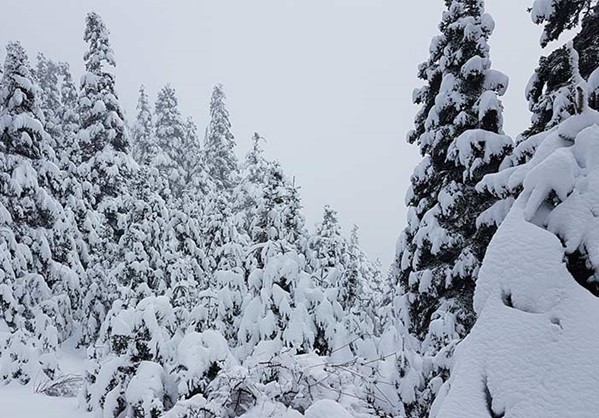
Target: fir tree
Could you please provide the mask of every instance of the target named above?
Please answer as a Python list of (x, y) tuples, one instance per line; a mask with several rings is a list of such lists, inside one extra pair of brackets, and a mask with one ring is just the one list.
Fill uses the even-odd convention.
[[(529, 102), (529, 108), (532, 113), (532, 126), (524, 132), (521, 141), (546, 130), (552, 128), (568, 118), (576, 114), (575, 92), (578, 81), (578, 72), (575, 67), (575, 57), (576, 51), (569, 45), (553, 51), (548, 57), (542, 57), (536, 70), (531, 78), (527, 87), (526, 96)], [(523, 157), (530, 157), (532, 151)]]
[(449, 0), (440, 27), (441, 34), (433, 40), (430, 59), (419, 68), (419, 75), (427, 84), (415, 93), (415, 103), (423, 106), (415, 119), (415, 128), (408, 136), (408, 141), (419, 146), (424, 159), (414, 173), (407, 197), (409, 208), (408, 226), (402, 234), (397, 262), (399, 284), (408, 301), (409, 329), (422, 343), (422, 354), (435, 359), (432, 370), (424, 370), (427, 386), (411, 412), (412, 416), (425, 416), (443, 378), (447, 378), (448, 366), (447, 359), (456, 343), (467, 334), (474, 322), (472, 299), (478, 270), (495, 225), (477, 230), (477, 218), (495, 202), (491, 196), (476, 191), (475, 186), (485, 174), (495, 172), (511, 145), (511, 139), (501, 136), (502, 122), (502, 107), (497, 97), (506, 91), (507, 77), (492, 69), (487, 41), (494, 28), (494, 20), (485, 12), (482, 0)]
[[(50, 137), (44, 130), (44, 117), (40, 107), (40, 90), (34, 80), (25, 51), (18, 42), (8, 43), (6, 58), (0, 92), (0, 207), (0, 225), (3, 231), (0, 235), (0, 285), (2, 289), (2, 304), (5, 309), (0, 319), (11, 332), (20, 331), (12, 339), (0, 362), (32, 363), (39, 362), (46, 376), (53, 379), (57, 366), (52, 358), (59, 342), (73, 334), (72, 309), (80, 297), (77, 273), (71, 268), (80, 266), (73, 243), (69, 238), (74, 227), (54, 193), (62, 175), (53, 162), (54, 156)], [(26, 384), (35, 370), (30, 363), (28, 368), (15, 367), (5, 378), (17, 378)], [(14, 350), (24, 345), (33, 345), (35, 349), (21, 351), (20, 355), (32, 354), (33, 358), (26, 357), (17, 359)], [(36, 360), (33, 355), (40, 352), (44, 355)]]
[(185, 125), (178, 107), (178, 103), (174, 89), (169, 85), (167, 85), (159, 91), (155, 108), (156, 116), (156, 122), (155, 127), (158, 146), (158, 153), (154, 160), (154, 165), (168, 182), (172, 196), (180, 197), (185, 186), (184, 181), (184, 173), (180, 163), (180, 155), (187, 151), (184, 149), (185, 137)]
[(80, 126), (79, 116), (77, 107), (78, 97), (77, 89), (73, 81), (68, 63), (60, 62), (58, 66), (61, 78), (60, 93), (60, 106), (57, 112), (60, 124), (61, 136), (61, 141), (56, 143), (56, 152), (62, 168), (69, 173), (75, 173), (75, 168), (80, 162), (78, 145), (76, 136)]
[(79, 100), (80, 128), (77, 137), (82, 164), (76, 169), (81, 186), (81, 198), (75, 200), (73, 210), (77, 215), (78, 224), (85, 237), (89, 253), (87, 278), (89, 289), (84, 300), (84, 310), (88, 313), (84, 336), (84, 342), (95, 338), (115, 290), (115, 284), (110, 281), (108, 270), (113, 267), (115, 255), (118, 251), (118, 241), (125, 231), (125, 217), (128, 210), (125, 197), (129, 195), (129, 182), (135, 171), (135, 163), (128, 154), (128, 139), (122, 112), (115, 89), (115, 78), (111, 71), (115, 64), (114, 56), (108, 37), (108, 31), (99, 15), (92, 12), (87, 15), (84, 39), (90, 47), (84, 56), (86, 72), (82, 78)]
[(204, 150), (204, 166), (213, 183), (220, 189), (231, 189), (237, 183), (238, 171), (237, 161), (234, 151), (235, 144), (228, 112), (225, 105), (225, 97), (223, 86), (218, 83), (213, 90), (210, 106), (210, 122), (206, 132)]
[[(108, 38), (109, 32), (100, 16), (94, 12), (87, 14), (84, 38), (89, 48), (84, 57), (86, 73), (82, 78), (79, 106), (82, 129), (79, 135), (82, 156), (84, 161), (88, 161), (104, 150), (108, 146), (117, 152), (126, 152), (128, 147), (128, 140), (125, 127), (123, 113), (118, 100), (115, 88), (115, 78), (111, 71), (116, 65), (113, 51)], [(108, 189), (104, 191), (110, 195), (117, 191), (112, 189), (117, 186), (105, 184)], [(101, 182), (106, 183), (111, 176), (106, 176), (109, 178)]]
[(545, 25), (541, 45), (545, 48), (550, 41), (555, 41), (567, 30), (577, 30), (572, 42), (557, 49), (547, 56), (540, 59), (539, 65), (529, 83), (527, 94), (531, 111), (533, 112), (532, 125), (523, 135), (524, 139), (549, 129), (579, 112), (576, 100), (576, 87), (583, 80), (589, 81), (592, 86), (589, 92), (591, 108), (599, 109), (598, 93), (599, 85), (599, 74), (592, 80), (592, 76), (599, 64), (599, 4), (594, 0), (573, 1), (551, 0), (545, 2), (536, 2), (531, 10), (534, 23)]
[[(308, 268), (305, 256), (296, 250), (297, 241), (289, 241), (304, 234), (304, 218), (292, 207), (300, 202), (291, 199), (293, 189), (278, 163), (270, 163), (265, 178), (265, 182), (255, 215), (250, 227), (251, 239), (247, 250), (246, 269), (249, 273), (248, 280), (248, 297), (244, 302), (242, 310), (243, 314), (239, 327), (240, 355), (243, 357), (251, 353), (258, 341), (265, 340), (279, 341), (286, 346), (302, 351), (308, 351), (314, 349), (316, 333), (315, 304), (327, 298), (323, 296), (316, 302), (305, 293), (319, 293), (311, 277), (307, 272)], [(333, 317), (327, 316), (326, 321), (334, 321)]]
[[(338, 287), (344, 279), (341, 277), (345, 275), (345, 267), (348, 263), (347, 256), (348, 244), (341, 231), (341, 227), (338, 222), (338, 217), (337, 212), (327, 205), (324, 209), (322, 221), (317, 226), (315, 234), (312, 238), (310, 247), (314, 254), (313, 264), (314, 274), (318, 281), (325, 287)], [(339, 290), (345, 293), (348, 289), (343, 284)]]
[(59, 84), (60, 68), (58, 64), (48, 59), (40, 52), (37, 57), (37, 65), (35, 71), (35, 77), (41, 90), (40, 101), (40, 106), (44, 114), (45, 126), (45, 130), (51, 137), (55, 141), (59, 142), (62, 135), (61, 124), (57, 113), (61, 105), (61, 93), (59, 89)]
[(239, 273), (243, 273), (243, 250), (246, 244), (246, 238), (238, 231), (232, 211), (230, 199), (224, 192), (213, 191), (208, 197), (207, 207), (204, 212), (203, 225), (203, 236), (206, 244), (205, 251), (207, 258), (209, 270), (213, 273), (219, 270), (230, 270)]
[(207, 194), (211, 188), (209, 180), (202, 164), (203, 159), (200, 140), (197, 131), (197, 127), (192, 118), (188, 117), (185, 123), (184, 134), (184, 142), (181, 149), (179, 163), (182, 168), (184, 174), (183, 181), (184, 187), (188, 193), (190, 192), (196, 194), (200, 192), (203, 196)]
[(252, 230), (251, 225), (256, 216), (258, 208), (262, 200), (269, 164), (268, 160), (264, 156), (264, 152), (261, 143), (264, 139), (258, 133), (254, 133), (252, 140), (253, 145), (246, 155), (245, 160), (241, 166), (240, 181), (234, 192), (234, 209), (237, 214), (236, 221), (240, 230), (244, 231), (252, 241), (256, 238)]
[(102, 328), (100, 339), (102, 345), (110, 348), (110, 353), (105, 357), (96, 355), (90, 350), (93, 355), (86, 372), (86, 384), (83, 390), (83, 397), (89, 410), (103, 411), (106, 416), (126, 416), (138, 418), (158, 416), (166, 409), (170, 408), (176, 396), (165, 383), (167, 373), (164, 367), (171, 359), (174, 348), (172, 338), (176, 331), (173, 309), (167, 297), (148, 297), (131, 307), (124, 306), (121, 300), (115, 301)]
[(133, 130), (132, 141), (133, 139), (132, 155), (139, 164), (146, 165), (151, 165), (157, 153), (157, 145), (154, 138), (154, 130), (151, 110), (149, 104), (149, 100), (144, 88), (143, 84), (139, 90), (139, 97), (137, 105), (137, 112), (136, 121)]
[(531, 9), (532, 17), (533, 21), (538, 24), (544, 24), (544, 31), (541, 40), (541, 44), (544, 48), (550, 42), (556, 40), (566, 31), (576, 28), (581, 22), (590, 17), (595, 18), (597, 11), (599, 11), (599, 3), (595, 0), (578, 0), (574, 1), (566, 0), (548, 0), (544, 1), (536, 1)]

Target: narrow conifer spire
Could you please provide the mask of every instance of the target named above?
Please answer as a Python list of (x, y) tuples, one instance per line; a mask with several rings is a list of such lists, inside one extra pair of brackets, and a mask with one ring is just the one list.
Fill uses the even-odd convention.
[(217, 84), (213, 91), (210, 106), (210, 122), (206, 132), (204, 151), (205, 165), (207, 172), (214, 183), (221, 189), (230, 189), (237, 183), (238, 171), (237, 159), (234, 153), (235, 144), (234, 137), (231, 131), (231, 124), (229, 118), (229, 114), (225, 104), (225, 94), (222, 84)]
[(151, 165), (157, 153), (157, 145), (154, 138), (154, 129), (152, 117), (152, 113), (150, 108), (148, 96), (143, 85), (141, 85), (139, 91), (139, 96), (137, 106), (137, 112), (135, 124), (133, 130), (133, 139), (132, 155), (139, 164), (147, 165)]
[(85, 162), (108, 145), (118, 152), (126, 152), (129, 144), (125, 127), (123, 114), (115, 88), (115, 78), (112, 71), (116, 64), (113, 52), (108, 38), (109, 32), (100, 16), (92, 11), (86, 18), (86, 26), (84, 38), (88, 45), (88, 49), (84, 56), (86, 73), (82, 78), (79, 103), (79, 112), (81, 116), (80, 147)]

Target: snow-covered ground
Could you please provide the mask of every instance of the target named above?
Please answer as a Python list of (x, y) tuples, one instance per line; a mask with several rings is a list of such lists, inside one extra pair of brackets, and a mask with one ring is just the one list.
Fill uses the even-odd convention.
[(1, 411), (0, 416), (6, 418), (92, 418), (93, 414), (85, 412), (78, 408), (78, 402), (77, 398), (58, 398), (34, 393), (34, 389), (31, 385), (23, 386), (15, 384), (0, 388), (0, 399)]
[[(24, 386), (14, 382), (6, 386), (0, 387), (0, 418), (92, 418), (94, 415), (85, 411), (79, 407), (79, 402), (77, 397), (53, 397), (35, 392), (36, 381)], [(84, 353), (69, 349), (64, 349), (59, 354), (59, 359), (61, 374), (65, 374), (82, 375), (84, 368)]]

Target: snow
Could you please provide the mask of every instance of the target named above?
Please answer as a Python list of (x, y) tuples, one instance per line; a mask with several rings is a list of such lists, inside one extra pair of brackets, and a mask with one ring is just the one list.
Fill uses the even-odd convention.
[(470, 77), (479, 75), (483, 73), (489, 66), (489, 60), (483, 58), (479, 56), (473, 56), (462, 66), (461, 70), (463, 77)]
[(555, 0), (535, 0), (532, 7), (531, 12), (531, 17), (534, 23), (538, 23), (550, 17), (554, 13), (555, 9)]
[(441, 408), (433, 417), (442, 418), (487, 416), (490, 401), (495, 414), (513, 417), (594, 417), (599, 409), (599, 401), (594, 393), (599, 381), (596, 370), (599, 359), (599, 324), (587, 318), (597, 318), (599, 314), (599, 303), (592, 295), (574, 282), (563, 264), (563, 249), (558, 239), (552, 234), (525, 221), (522, 202), (518, 202), (504, 223), (489, 249), (489, 253), (481, 270), (475, 304), (480, 317), (471, 334), (457, 349), (455, 366), (448, 387), (449, 393), (445, 399), (439, 398)]
[[(34, 417), (55, 418), (95, 418), (94, 414), (87, 412), (80, 408), (77, 397), (52, 397), (35, 391), (36, 386), (43, 383), (43, 379), (38, 373), (31, 384), (25, 386), (13, 383), (0, 387), (0, 416), (10, 418), (30, 418)], [(81, 375), (83, 367), (82, 353), (70, 347), (67, 343), (62, 349), (57, 352), (57, 358), (60, 364), (59, 368), (64, 375)]]
[(599, 361), (599, 323), (592, 319), (599, 317), (599, 300), (572, 277), (564, 261), (567, 253), (583, 248), (589, 252), (589, 262), (593, 270), (597, 268), (598, 219), (599, 133), (594, 112), (587, 110), (563, 127), (545, 133), (533, 158), (529, 162), (507, 172), (510, 187), (523, 186), (523, 190), (490, 244), (481, 269), (474, 299), (478, 320), (471, 333), (456, 349), (455, 362), (450, 380), (445, 384), (433, 406), (432, 417), (439, 418), (492, 416), (553, 418), (564, 417), (595, 417), (599, 408), (599, 400), (595, 395), (599, 380), (596, 367)]
[(352, 416), (348, 411), (336, 402), (331, 400), (321, 400), (316, 402), (305, 412), (304, 416), (307, 418), (348, 418)]
[[(467, 169), (464, 172), (464, 180), (474, 178), (479, 170), (489, 164), (495, 158), (501, 157), (506, 151), (510, 149), (513, 142), (509, 136), (498, 134), (481, 129), (467, 130), (455, 140), (448, 148), (448, 158), (456, 160)], [(496, 109), (494, 106), (498, 104), (498, 99), (493, 92), (488, 92), (497, 102), (490, 103), (484, 103), (490, 107), (485, 112), (492, 108)], [(486, 97), (483, 93), (481, 101)]]
[(157, 363), (146, 361), (141, 362), (135, 375), (129, 383), (125, 392), (126, 399), (129, 404), (138, 407), (143, 411), (145, 416), (152, 416), (152, 413), (156, 411), (162, 412), (164, 408), (160, 400), (164, 397), (165, 387), (165, 373), (163, 367)]
[(8, 418), (32, 418), (36, 417), (53, 418), (94, 418), (93, 414), (81, 410), (78, 406), (78, 402), (76, 398), (68, 398), (50, 397), (42, 394), (34, 393), (32, 386), (21, 386), (12, 384), (1, 388), (0, 393), (1, 416)]

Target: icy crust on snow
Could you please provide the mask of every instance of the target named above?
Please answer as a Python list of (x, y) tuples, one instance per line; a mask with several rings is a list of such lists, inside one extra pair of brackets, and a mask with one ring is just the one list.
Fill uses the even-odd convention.
[(590, 292), (576, 282), (565, 265), (565, 254), (580, 248), (588, 252), (588, 266), (596, 270), (599, 263), (597, 259), (599, 198), (599, 130), (596, 112), (587, 110), (566, 124), (545, 134), (534, 157), (527, 163), (509, 172), (507, 180), (512, 188), (519, 184), (523, 190), (490, 244), (479, 276), (474, 302), (478, 320), (471, 333), (457, 348), (451, 378), (441, 391), (434, 405), (432, 416), (438, 418), (495, 416), (532, 418), (595, 417), (599, 411), (597, 363), (599, 365), (599, 324), (591, 319), (599, 317), (599, 302)]

